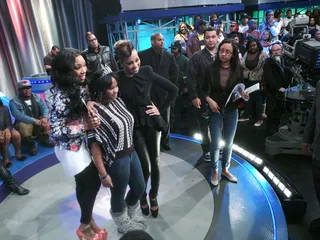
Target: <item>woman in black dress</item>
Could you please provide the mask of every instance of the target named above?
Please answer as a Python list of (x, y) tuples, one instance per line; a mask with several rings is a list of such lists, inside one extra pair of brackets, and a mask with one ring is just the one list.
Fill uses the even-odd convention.
[[(159, 209), (157, 199), (160, 177), (159, 163), (161, 130), (165, 129), (166, 125), (160, 115), (153, 115), (157, 110), (150, 99), (150, 90), (152, 85), (155, 84), (169, 92), (163, 105), (159, 107), (160, 113), (165, 111), (176, 99), (178, 88), (168, 80), (154, 73), (150, 66), (140, 67), (140, 60), (138, 54), (133, 45), (129, 40), (120, 40), (115, 45), (116, 54), (124, 68), (124, 69), (118, 72), (119, 78), (119, 87), (120, 95), (134, 119), (134, 146), (141, 162), (143, 172), (145, 181), (147, 183), (150, 175), (149, 168), (149, 161), (151, 166), (151, 188), (149, 194), (149, 199), (151, 207), (151, 213), (153, 217), (157, 217)], [(149, 215), (149, 206), (147, 200), (147, 194), (145, 190), (140, 200), (140, 206), (143, 214)]]

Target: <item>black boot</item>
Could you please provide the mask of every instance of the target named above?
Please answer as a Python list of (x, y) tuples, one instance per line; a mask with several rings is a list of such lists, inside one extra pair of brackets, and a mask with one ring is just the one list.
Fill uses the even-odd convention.
[(40, 134), (38, 138), (40, 143), (45, 146), (48, 147), (54, 147), (56, 144), (54, 142), (50, 142), (49, 135), (47, 134)]
[(36, 145), (34, 141), (31, 136), (27, 137), (24, 137), (22, 140), (22, 144), (26, 146), (28, 148), (29, 152), (30, 155), (33, 156), (37, 155), (37, 150)]
[(19, 195), (25, 195), (29, 193), (30, 191), (22, 187), (16, 183), (12, 176), (10, 171), (7, 170), (4, 166), (0, 165), (0, 179), (1, 177), (3, 181), (6, 186), (10, 191)]

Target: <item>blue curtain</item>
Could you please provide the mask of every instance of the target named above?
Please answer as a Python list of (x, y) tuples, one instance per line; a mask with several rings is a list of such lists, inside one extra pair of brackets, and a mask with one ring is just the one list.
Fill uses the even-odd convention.
[(61, 48), (67, 47), (71, 47), (82, 50), (86, 48), (87, 44), (85, 38), (86, 31), (94, 31), (90, 0), (70, 0), (66, 1), (62, 0), (3, 0), (0, 3), (0, 91), (10, 97), (14, 97), (17, 82), (24, 76), (29, 76), (34, 73), (46, 72), (43, 65), (43, 58), (50, 50), (53, 45), (57, 45)]

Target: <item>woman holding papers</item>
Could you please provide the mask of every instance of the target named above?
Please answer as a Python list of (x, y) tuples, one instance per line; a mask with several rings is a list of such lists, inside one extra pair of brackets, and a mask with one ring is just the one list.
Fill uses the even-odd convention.
[[(211, 131), (211, 152), (212, 174), (211, 182), (213, 186), (217, 186), (219, 182), (218, 177), (218, 167), (220, 144), (219, 144), (222, 139), (224, 140), (225, 144), (223, 148), (222, 159), (222, 176), (231, 182), (237, 183), (237, 178), (230, 173), (229, 170), (231, 158), (233, 141), (236, 130), (238, 117), (237, 104), (232, 97), (227, 101), (229, 96), (233, 91), (234, 87), (238, 84), (243, 82), (243, 72), (240, 65), (237, 47), (233, 40), (225, 39), (219, 45), (215, 61), (206, 68), (204, 85), (203, 86), (203, 93), (209, 107), (211, 114), (210, 133)], [(248, 94), (241, 89), (238, 89), (240, 96), (247, 100), (249, 99)], [(222, 125), (223, 127), (223, 139), (222, 137)]]
[[(245, 81), (246, 88), (250, 87), (256, 84), (260, 84), (263, 74), (263, 68), (265, 61), (268, 56), (262, 52), (263, 48), (259, 41), (255, 39), (251, 39), (247, 42), (246, 49), (247, 50), (240, 65), (244, 68), (243, 72)], [(250, 99), (246, 104), (244, 113), (239, 120), (239, 122), (249, 121), (250, 116), (253, 116), (253, 112), (255, 113), (254, 117), (256, 122), (255, 122), (254, 126), (257, 127), (261, 126), (263, 122), (262, 118), (263, 108), (265, 104), (263, 106), (262, 100), (261, 91), (259, 90), (252, 93)]]

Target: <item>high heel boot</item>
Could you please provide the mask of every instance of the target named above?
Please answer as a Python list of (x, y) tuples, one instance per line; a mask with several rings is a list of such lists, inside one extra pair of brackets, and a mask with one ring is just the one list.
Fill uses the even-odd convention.
[(1, 177), (5, 185), (9, 190), (10, 191), (19, 195), (25, 195), (29, 193), (30, 191), (22, 187), (18, 184), (16, 182), (13, 178), (11, 172), (4, 167), (5, 166), (0, 165), (0, 179)]

